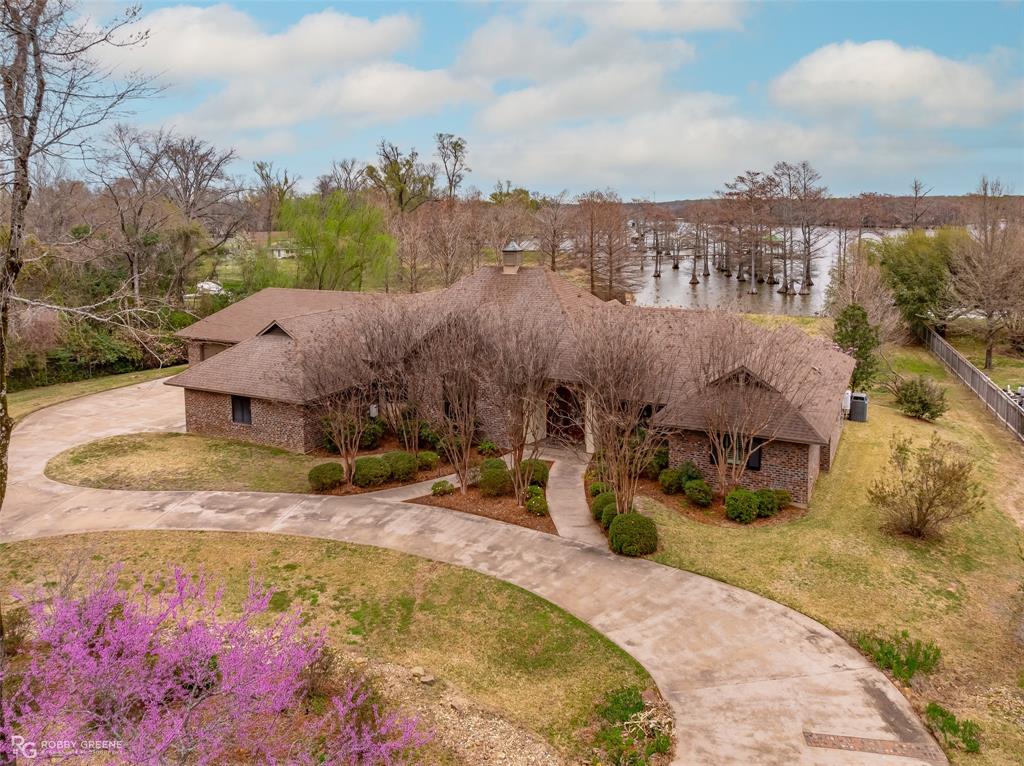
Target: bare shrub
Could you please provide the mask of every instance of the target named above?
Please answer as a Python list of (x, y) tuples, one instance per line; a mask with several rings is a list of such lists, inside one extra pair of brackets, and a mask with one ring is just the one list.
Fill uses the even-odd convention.
[(897, 434), (892, 437), (888, 471), (875, 480), (868, 493), (870, 501), (883, 511), (887, 527), (893, 531), (919, 538), (940, 537), (949, 524), (972, 517), (983, 505), (984, 491), (974, 476), (974, 459), (959, 445), (942, 439), (935, 433), (927, 446), (915, 447), (910, 438)]

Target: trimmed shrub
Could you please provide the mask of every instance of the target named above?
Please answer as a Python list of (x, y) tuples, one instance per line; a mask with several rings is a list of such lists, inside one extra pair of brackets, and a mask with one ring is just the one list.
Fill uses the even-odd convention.
[(613, 492), (604, 492), (596, 497), (593, 501), (591, 508), (593, 517), (600, 522), (605, 508), (610, 505), (614, 509), (617, 501)]
[(356, 459), (353, 477), (353, 483), (362, 488), (384, 484), (390, 479), (391, 475), (388, 463), (380, 457), (372, 456), (367, 456)]
[(609, 530), (609, 543), (612, 551), (619, 554), (629, 556), (640, 556), (652, 553), (657, 549), (658, 540), (656, 527), (654, 521), (648, 517), (635, 512), (617, 515), (612, 521)]
[(546, 499), (543, 495), (535, 495), (528, 498), (526, 504), (527, 511), (537, 516), (546, 516), (548, 513), (548, 505)]
[(660, 472), (657, 478), (663, 490), (666, 494), (677, 494), (683, 492), (686, 483), (692, 480), (697, 480), (702, 478), (700, 472), (692, 462), (686, 461), (680, 466), (673, 468), (668, 468)]
[(618, 514), (617, 508), (614, 502), (604, 506), (599, 520), (602, 527), (607, 530), (610, 526), (614, 519)]
[(381, 456), (381, 459), (387, 464), (390, 474), (392, 480), (405, 482), (414, 478), (418, 469), (418, 462), (417, 457), (408, 452), (400, 451), (392, 451)]
[(781, 489), (774, 489), (773, 492), (776, 498), (777, 505), (779, 510), (783, 509), (792, 503), (792, 496), (787, 490)]
[(779, 511), (779, 507), (778, 500), (774, 491), (770, 489), (760, 489), (754, 493), (758, 505), (757, 516), (760, 518), (767, 518), (772, 516)]
[(328, 462), (317, 465), (309, 471), (308, 476), (309, 483), (312, 489), (317, 492), (324, 492), (341, 485), (345, 480), (345, 473), (344, 468), (340, 463), (334, 462)]
[(417, 454), (417, 459), (418, 469), (428, 471), (436, 469), (440, 462), (440, 458), (438, 454), (430, 450), (420, 450)]
[(940, 386), (930, 379), (920, 375), (915, 378), (899, 380), (893, 388), (896, 407), (904, 414), (908, 416), (929, 421), (934, 421), (947, 411), (948, 407), (946, 400), (946, 389)]
[(477, 450), (479, 454), (485, 457), (491, 457), (500, 455), (501, 451), (497, 445), (492, 440), (483, 440), (477, 446)]
[(478, 483), (481, 494), (486, 497), (497, 497), (512, 494), (513, 490), (512, 476), (507, 467), (502, 461), (497, 460), (498, 465), (482, 466)]
[(603, 482), (595, 482), (589, 486), (589, 493), (590, 497), (594, 498), (608, 491), (609, 487)]
[(544, 497), (544, 488), (534, 485), (530, 485), (526, 487), (526, 494), (527, 498), (538, 497)]
[(669, 451), (667, 446), (658, 448), (654, 453), (642, 473), (643, 477), (655, 480), (659, 479), (661, 472), (668, 468), (669, 460)]
[(434, 496), (441, 496), (453, 494), (455, 490), (454, 484), (447, 480), (441, 480), (434, 482), (431, 488), (431, 494)]
[(507, 466), (503, 459), (497, 458), (490, 458), (482, 461), (479, 467), (481, 471), (492, 469), (500, 469), (505, 468), (507, 471)]
[(529, 477), (528, 483), (546, 488), (549, 476), (549, 468), (546, 463), (538, 459), (527, 459), (520, 462), (520, 470), (524, 475)]
[(359, 447), (363, 450), (372, 450), (378, 448), (385, 432), (385, 425), (383, 421), (379, 419), (372, 419), (366, 426), (360, 438)]
[(748, 524), (754, 521), (758, 515), (759, 504), (757, 496), (748, 490), (741, 488), (736, 488), (729, 493), (725, 500), (726, 516), (730, 519), (739, 523)]
[(702, 479), (693, 479), (686, 482), (684, 486), (684, 493), (688, 500), (695, 505), (701, 507), (705, 507), (710, 506), (713, 500), (713, 492), (710, 486)]

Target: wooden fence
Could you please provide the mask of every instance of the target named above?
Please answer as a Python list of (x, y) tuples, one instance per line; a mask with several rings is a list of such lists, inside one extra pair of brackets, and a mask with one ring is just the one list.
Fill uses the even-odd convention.
[(976, 394), (1005, 426), (1020, 439), (1024, 441), (1024, 409), (959, 352), (932, 329), (926, 327), (922, 334), (922, 339), (926, 346), (959, 378)]

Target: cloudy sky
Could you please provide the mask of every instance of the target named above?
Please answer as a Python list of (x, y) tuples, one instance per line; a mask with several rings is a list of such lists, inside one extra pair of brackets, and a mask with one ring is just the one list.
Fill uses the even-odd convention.
[[(647, 2), (591, 3), (412, 2), (315, 3), (280, 0), (276, 2), (144, 3), (142, 25), (151, 31), (146, 47), (116, 54), (110, 63), (146, 71), (168, 86), (161, 97), (139, 105), (135, 121), (146, 126), (169, 125), (239, 151), (241, 172), (255, 159), (270, 159), (310, 182), (336, 158), (370, 159), (380, 137), (430, 155), (434, 132), (462, 134), (470, 144), (471, 184), (488, 191), (499, 178), (543, 192), (613, 186), (624, 195), (667, 199), (710, 195), (724, 180), (748, 168), (766, 168), (779, 159), (812, 161), (836, 195), (872, 190), (901, 194), (916, 175), (939, 193), (963, 193), (984, 173), (1004, 178), (1019, 192), (1024, 186), (1024, 11), (1020, 2), (773, 2), (760, 4)], [(111, 8), (104, 3), (89, 10), (103, 16)]]

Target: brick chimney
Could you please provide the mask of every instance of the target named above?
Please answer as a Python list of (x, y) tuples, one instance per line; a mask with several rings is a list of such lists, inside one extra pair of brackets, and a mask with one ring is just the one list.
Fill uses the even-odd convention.
[(502, 250), (502, 256), (503, 274), (517, 274), (522, 264), (522, 257), (523, 249), (514, 241), (510, 241)]

